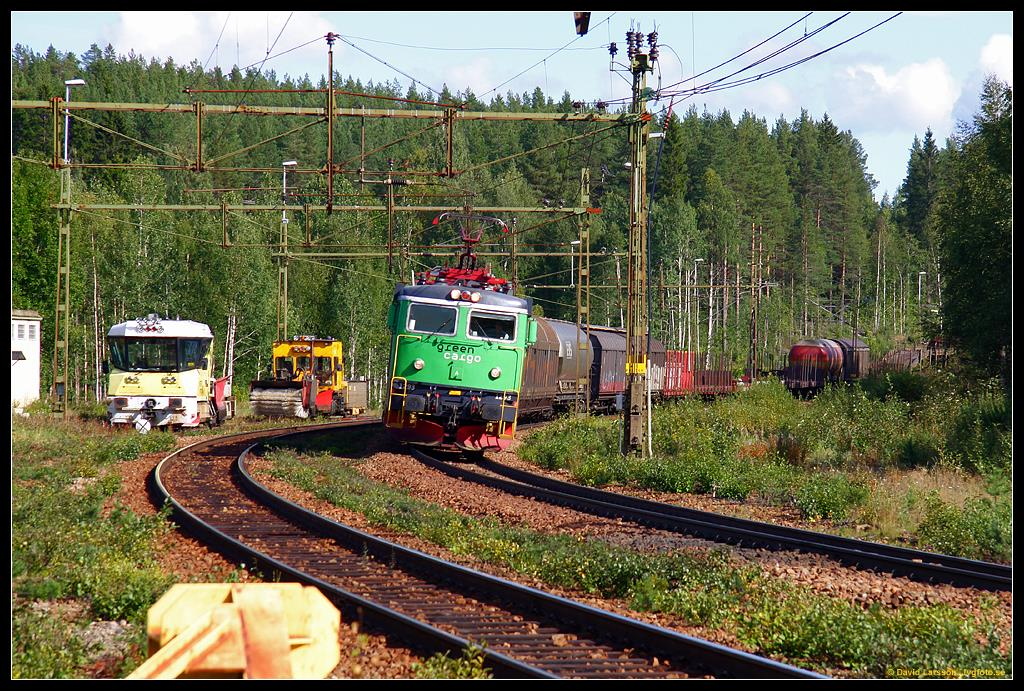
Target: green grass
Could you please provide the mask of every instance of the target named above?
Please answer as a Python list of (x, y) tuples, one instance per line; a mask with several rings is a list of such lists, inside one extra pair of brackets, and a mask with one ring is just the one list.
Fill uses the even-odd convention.
[[(666, 492), (685, 492), (792, 507), (805, 519), (874, 526), (869, 537), (892, 539), (895, 526), (921, 544), (941, 544), (950, 554), (1008, 561), (1012, 545), (1008, 538), (1012, 523), (1001, 502), (1012, 502), (1010, 410), (998, 387), (988, 382), (968, 390), (956, 375), (926, 376), (916, 373), (899, 373), (871, 379), (862, 387), (828, 387), (810, 402), (798, 402), (778, 381), (770, 380), (709, 404), (697, 399), (684, 399), (655, 407), (651, 459), (619, 455), (620, 420), (608, 417), (563, 418), (529, 435), (518, 448), (519, 455), (545, 469), (567, 469), (575, 481), (588, 485), (623, 484)], [(945, 498), (948, 510), (933, 509), (930, 514), (912, 506), (907, 488), (902, 496), (892, 494), (893, 478), (919, 469), (957, 483)], [(985, 480), (990, 501), (967, 505), (979, 477)], [(944, 521), (957, 527), (943, 540), (935, 527)]]
[(842, 519), (861, 500), (866, 491), (862, 480), (841, 471), (826, 469), (810, 469), (788, 463), (777, 450), (766, 447), (764, 453), (753, 456), (743, 454), (738, 430), (717, 412), (696, 399), (658, 408), (655, 412), (654, 457), (645, 461), (636, 456), (624, 458), (617, 452), (619, 421), (607, 417), (563, 418), (531, 434), (518, 449), (519, 456), (548, 469), (568, 469), (576, 481), (589, 485), (600, 485), (616, 482), (660, 491), (697, 493), (742, 500), (754, 494), (773, 503), (794, 505), (805, 517)]
[[(120, 479), (110, 466), (152, 451), (164, 451), (174, 448), (174, 437), (160, 432), (144, 436), (107, 430), (95, 422), (57, 422), (45, 417), (13, 421), (12, 452), (12, 589), (20, 601), (74, 599), (86, 601), (90, 616), (102, 620), (127, 620), (144, 631), (146, 610), (174, 581), (155, 562), (160, 540), (170, 529), (165, 512), (144, 518), (111, 501), (120, 488)], [(12, 675), (24, 677), (79, 677), (88, 652), (78, 642), (74, 627), (44, 626), (30, 609), (18, 606), (12, 617)]]
[[(471, 556), (554, 586), (628, 601), (636, 610), (670, 613), (697, 625), (725, 630), (758, 652), (824, 671), (839, 668), (856, 675), (884, 676), (889, 668), (984, 667), (1009, 673), (1012, 659), (998, 652), (999, 639), (991, 622), (976, 620), (948, 607), (906, 607), (893, 611), (876, 608), (867, 609), (765, 576), (753, 567), (736, 568), (729, 564), (725, 551), (702, 555), (643, 553), (601, 542), (506, 525), (490, 517), (476, 518), (408, 496), (403, 492), (371, 481), (359, 474), (352, 461), (323, 452), (308, 456), (280, 449), (267, 455), (272, 463), (271, 474), (336, 505), (363, 514), (372, 524), (416, 536), (460, 555)], [(976, 640), (980, 633), (988, 643), (983, 645)]]
[(12, 608), (11, 637), (11, 679), (42, 679), (73, 678), (79, 675), (79, 670), (89, 662), (92, 652), (82, 641), (79, 635), (80, 623), (69, 625), (48, 615), (32, 610), (24, 600), (18, 600)]
[(459, 658), (452, 658), (446, 653), (439, 653), (434, 655), (422, 662), (413, 663), (411, 668), (415, 678), (420, 679), (491, 679), (492, 675), (489, 669), (484, 667), (483, 648), (470, 644)]

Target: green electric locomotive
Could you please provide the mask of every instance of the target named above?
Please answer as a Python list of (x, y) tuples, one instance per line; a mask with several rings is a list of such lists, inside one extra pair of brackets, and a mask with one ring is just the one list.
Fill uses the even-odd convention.
[(530, 315), (532, 301), (512, 295), (510, 284), (491, 275), (488, 268), (477, 269), (471, 246), (482, 234), (462, 232), (468, 247), (456, 267), (443, 267), (419, 274), (415, 285), (398, 284), (388, 312), (387, 325), (391, 333), (390, 370), (390, 393), (383, 412), (384, 423), (401, 441), (430, 446), (453, 446), (470, 451), (506, 448), (514, 437), (526, 350), (537, 338), (537, 324)]

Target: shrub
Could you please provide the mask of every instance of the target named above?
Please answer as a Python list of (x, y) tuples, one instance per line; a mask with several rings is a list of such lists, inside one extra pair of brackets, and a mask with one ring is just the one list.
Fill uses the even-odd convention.
[(931, 467), (940, 458), (943, 446), (943, 441), (930, 431), (918, 428), (913, 428), (901, 439), (896, 458), (896, 464), (901, 468)]
[(972, 558), (1009, 561), (1012, 555), (1012, 498), (1001, 498), (994, 501), (986, 498), (967, 499), (962, 509), (941, 500), (935, 492), (927, 496), (925, 516), (916, 531), (922, 545), (936, 551)]
[(72, 625), (48, 615), (34, 611), (25, 601), (18, 601), (12, 611), (11, 634), (11, 679), (38, 679), (71, 678), (79, 675), (79, 671), (88, 661), (90, 652), (78, 632), (79, 625)]
[(1010, 468), (1012, 464), (1012, 448), (1010, 410), (1005, 398), (999, 395), (981, 397), (960, 407), (949, 429), (946, 444), (948, 454), (960, 467), (983, 474), (994, 468)]
[(424, 679), (486, 679), (493, 678), (490, 670), (484, 667), (484, 659), (483, 648), (472, 644), (463, 651), (462, 657), (453, 660), (447, 653), (437, 653), (422, 663), (414, 663), (411, 668), (415, 678)]
[(867, 496), (867, 488), (864, 483), (851, 479), (843, 473), (831, 475), (820, 474), (808, 476), (799, 487), (793, 501), (804, 517), (813, 519), (822, 518), (841, 520), (845, 518), (853, 507), (863, 504)]
[(872, 398), (878, 400), (886, 400), (890, 398), (896, 398), (908, 403), (916, 403), (924, 397), (930, 387), (931, 377), (921, 372), (913, 371), (895, 371), (871, 375), (860, 381), (860, 387)]
[(827, 386), (806, 409), (791, 431), (797, 442), (804, 448), (808, 462), (833, 468), (867, 465), (875, 466), (892, 464), (895, 460), (900, 440), (907, 427), (909, 416), (909, 405), (896, 399), (885, 401), (871, 400), (862, 389), (843, 386)]

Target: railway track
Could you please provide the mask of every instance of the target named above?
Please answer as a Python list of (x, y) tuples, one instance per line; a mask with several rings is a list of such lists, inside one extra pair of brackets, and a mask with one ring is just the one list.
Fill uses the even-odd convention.
[(640, 524), (734, 545), (819, 553), (846, 564), (929, 582), (945, 583), (994, 591), (1012, 590), (1012, 567), (1008, 566), (783, 526), (702, 511), (581, 486), (514, 468), (486, 459), (475, 464), (500, 478), (480, 473), (463, 466), (452, 464), (419, 450), (411, 453), (422, 462), (451, 476), (600, 516), (629, 520)]
[(266, 440), (364, 428), (379, 421), (353, 420), (328, 425), (303, 427), (300, 431), (268, 430), (203, 441), (170, 454), (153, 471), (151, 489), (157, 501), (171, 501), (175, 522), (234, 559), (319, 588), (340, 607), (347, 618), (354, 617), (429, 651), (448, 651), (456, 654), (470, 643), (485, 644), (485, 664), (499, 677), (572, 678), (772, 677), (821, 678), (815, 673), (598, 609), (450, 563), (355, 530), (295, 505), (256, 482), (245, 467), (248, 456)]

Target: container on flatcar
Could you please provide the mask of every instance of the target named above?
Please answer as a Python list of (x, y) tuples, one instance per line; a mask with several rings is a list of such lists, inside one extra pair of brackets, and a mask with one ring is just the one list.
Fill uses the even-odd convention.
[(204, 424), (215, 425), (234, 415), (234, 402), (231, 396), (231, 376), (217, 378), (214, 374), (213, 351), (213, 335), (208, 325), (190, 320), (161, 320), (155, 313), (145, 317), (115, 325), (108, 332), (109, 361), (103, 363), (104, 370), (108, 375), (108, 422), (113, 425), (132, 426), (144, 433), (153, 428), (195, 427)]

